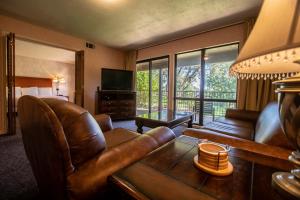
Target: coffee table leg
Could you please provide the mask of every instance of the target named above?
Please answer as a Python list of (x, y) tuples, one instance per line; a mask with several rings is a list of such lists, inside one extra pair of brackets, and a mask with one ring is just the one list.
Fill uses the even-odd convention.
[(189, 121), (188, 122), (188, 128), (192, 128), (193, 120), (193, 116), (191, 116)]
[(143, 128), (142, 130), (143, 124), (141, 121), (136, 121), (137, 131), (138, 133), (142, 134), (143, 132)]

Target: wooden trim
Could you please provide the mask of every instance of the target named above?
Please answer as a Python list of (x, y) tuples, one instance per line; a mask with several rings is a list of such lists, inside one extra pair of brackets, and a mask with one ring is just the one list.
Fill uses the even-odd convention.
[(165, 55), (163, 56), (162, 56), (151, 58), (146, 59), (137, 61), (136, 64), (143, 63), (144, 62), (148, 62), (152, 61), (157, 60), (168, 58), (168, 60), (170, 56), (169, 55)]
[(16, 76), (15, 79), (15, 87), (52, 87), (52, 79), (50, 78), (44, 78), (32, 77)]
[(7, 47), (7, 89), (7, 95), (8, 93), (7, 99), (7, 103), (8, 107), (7, 111), (8, 125), (8, 133), (12, 135), (16, 133), (16, 124), (15, 103), (15, 34), (10, 32), (7, 36), (6, 49)]
[(6, 37), (5, 33), (0, 31), (1, 40), (0, 43), (0, 96), (1, 94), (0, 103), (0, 135), (2, 134), (6, 134), (7, 132), (7, 121), (6, 112), (7, 108), (6, 101), (6, 85), (7, 87), (6, 78)]
[(77, 51), (75, 55), (75, 104), (84, 107), (84, 52), (83, 50), (81, 51)]
[(150, 200), (150, 199), (136, 189), (135, 187), (125, 180), (117, 177), (118, 176), (112, 175), (108, 177), (109, 183), (110, 183), (123, 191), (128, 194), (132, 197), (137, 200)]

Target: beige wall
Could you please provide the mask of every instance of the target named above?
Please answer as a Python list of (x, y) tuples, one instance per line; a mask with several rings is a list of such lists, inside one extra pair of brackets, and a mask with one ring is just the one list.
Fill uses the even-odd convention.
[[(75, 84), (75, 65), (73, 64), (66, 63), (48, 60), (33, 58), (22, 56), (16, 55), (15, 60), (15, 72), (16, 76), (36, 77), (45, 78), (53, 78), (56, 76), (63, 77), (67, 81), (59, 86), (59, 93), (65, 96), (69, 96), (70, 101), (73, 102), (74, 98)], [(56, 95), (56, 86), (53, 82), (53, 94)]]
[(247, 23), (243, 23), (241, 24), (235, 25), (224, 28), (211, 31), (200, 34), (194, 36), (181, 39), (155, 46), (138, 50), (137, 55), (137, 60), (142, 60), (162, 56), (169, 55), (169, 96), (169, 100), (168, 105), (169, 109), (173, 109), (174, 87), (174, 76), (175, 54), (177, 53), (199, 49), (228, 43), (236, 42), (240, 42), (240, 47), (242, 46), (246, 37), (247, 29)]
[(19, 37), (36, 41), (59, 47), (77, 51), (80, 50), (85, 50), (85, 80), (84, 85), (85, 94), (84, 99), (85, 103), (84, 107), (88, 109), (91, 113), (95, 113), (95, 93), (96, 89), (100, 84), (100, 69), (103, 67), (117, 68), (118, 69), (124, 67), (124, 52), (111, 48), (105, 46), (100, 44), (96, 44), (96, 49), (91, 49), (85, 48), (85, 40), (80, 38), (65, 34), (52, 30), (39, 26), (34, 25), (29, 23), (12, 18), (6, 16), (0, 15), (0, 30), (16, 33), (16, 36)]

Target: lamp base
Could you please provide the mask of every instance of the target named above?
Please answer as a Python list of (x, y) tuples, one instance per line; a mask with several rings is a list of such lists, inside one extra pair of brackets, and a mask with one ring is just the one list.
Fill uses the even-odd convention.
[(300, 180), (296, 178), (293, 174), (286, 172), (276, 172), (272, 174), (272, 186), (281, 194), (285, 196), (290, 199), (300, 199)]

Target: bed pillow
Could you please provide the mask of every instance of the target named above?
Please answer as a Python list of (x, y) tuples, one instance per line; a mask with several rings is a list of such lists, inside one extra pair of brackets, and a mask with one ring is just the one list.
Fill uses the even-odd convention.
[(38, 96), (38, 88), (36, 87), (29, 87), (27, 88), (22, 88), (22, 95), (25, 95)]
[(50, 87), (46, 87), (48, 88), (38, 88), (38, 95), (41, 96), (53, 96), (52, 88)]
[(20, 98), (22, 96), (21, 87), (15, 87), (15, 98)]

